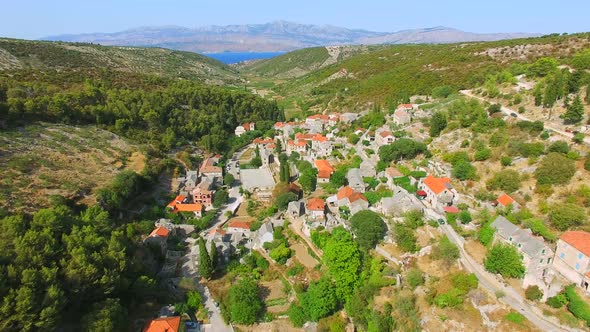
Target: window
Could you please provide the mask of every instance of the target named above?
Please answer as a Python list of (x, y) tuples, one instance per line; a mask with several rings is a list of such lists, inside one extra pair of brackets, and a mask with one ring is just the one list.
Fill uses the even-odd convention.
[(544, 249), (540, 252), (543, 254), (545, 254), (545, 249)]
[(511, 238), (510, 236), (509, 241), (512, 241), (512, 237)]
[(543, 259), (540, 259), (540, 263), (542, 264), (543, 263)]
[(582, 259), (583, 255), (584, 254), (580, 253), (578, 255), (578, 259)]
[(565, 258), (565, 254), (563, 251), (560, 255), (560, 258), (564, 259)]
[(523, 247), (522, 246), (519, 242), (518, 247), (519, 248)]
[(578, 263), (575, 264), (575, 269), (578, 270), (579, 270), (580, 266), (580, 264)]
[(551, 262), (551, 258), (548, 258), (547, 260), (547, 264), (549, 264)]

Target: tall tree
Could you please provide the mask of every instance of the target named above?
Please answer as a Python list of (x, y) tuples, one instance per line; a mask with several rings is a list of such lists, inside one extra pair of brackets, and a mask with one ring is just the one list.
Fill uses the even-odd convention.
[(275, 146), (275, 150), (274, 150), (277, 155), (280, 155), (282, 150), (282, 145), (281, 140), (277, 138), (276, 141)]
[(584, 107), (582, 103), (582, 101), (579, 95), (576, 95), (576, 96), (572, 104), (567, 107), (567, 112), (562, 116), (566, 123), (571, 123), (573, 124), (578, 123), (583, 120), (584, 112)]
[(209, 255), (210, 253), (210, 259), (213, 270), (216, 270), (218, 267), (219, 262), (218, 259), (218, 251), (214, 242), (215, 241), (211, 241), (210, 246), (210, 250)]
[(430, 132), (429, 132), (431, 137), (435, 137), (439, 136), (442, 131), (446, 128), (447, 124), (447, 119), (444, 113), (440, 112), (437, 112), (433, 114), (433, 115), (430, 122)]
[(211, 278), (213, 270), (213, 268), (210, 257), (207, 251), (205, 242), (203, 238), (201, 238), (203, 237), (199, 238), (199, 272), (201, 276), (202, 277), (207, 279)]
[(353, 240), (351, 235), (343, 227), (336, 227), (333, 232), (324, 249), (324, 254), (323, 258), (331, 274), (335, 281), (336, 289), (336, 294), (341, 301), (347, 300), (352, 294), (352, 292), (358, 282), (361, 265), (361, 253), (357, 244)]
[(231, 320), (239, 324), (245, 324), (249, 325), (255, 323), (261, 313), (263, 308), (263, 304), (259, 296), (259, 289), (255, 280), (249, 278), (245, 278), (240, 280), (230, 288), (229, 295), (229, 307)]

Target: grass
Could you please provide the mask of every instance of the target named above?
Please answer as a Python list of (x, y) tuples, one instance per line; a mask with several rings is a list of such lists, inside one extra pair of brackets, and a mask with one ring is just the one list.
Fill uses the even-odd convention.
[(265, 303), (267, 307), (278, 306), (283, 305), (288, 303), (288, 299), (286, 298), (277, 298), (275, 299), (269, 300), (265, 302)]
[(521, 325), (523, 324), (526, 319), (523, 315), (517, 312), (511, 311), (513, 312), (509, 312), (505, 317), (505, 320)]

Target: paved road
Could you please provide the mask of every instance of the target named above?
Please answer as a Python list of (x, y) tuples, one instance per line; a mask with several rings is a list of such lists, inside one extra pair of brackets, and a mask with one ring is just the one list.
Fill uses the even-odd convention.
[[(502, 105), (501, 110), (502, 112), (511, 117), (511, 114), (515, 114), (517, 119), (524, 121), (535, 121), (526, 117), (514, 110), (506, 107)], [(568, 138), (572, 139), (575, 136), (571, 133), (569, 133), (556, 128), (545, 125), (544, 128), (551, 131)], [(466, 96), (477, 99), (483, 101), (489, 101), (482, 97), (475, 95), (469, 90), (461, 90), (460, 93)], [(584, 137), (584, 143), (590, 146), (590, 137)]]

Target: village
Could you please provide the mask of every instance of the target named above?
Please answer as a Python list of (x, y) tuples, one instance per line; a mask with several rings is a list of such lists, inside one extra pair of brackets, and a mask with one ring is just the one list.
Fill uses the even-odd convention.
[[(392, 226), (413, 210), (419, 212), (436, 231), (445, 236), (459, 248), (461, 268), (476, 275), (482, 287), (491, 293), (504, 292), (502, 302), (540, 326), (552, 330), (555, 325), (522, 297), (524, 289), (536, 285), (546, 299), (560, 293), (566, 285), (573, 283), (587, 293), (590, 280), (590, 233), (582, 231), (566, 231), (554, 245), (503, 217), (504, 211), (517, 211), (523, 207), (508, 194), (501, 192), (493, 202), (480, 201), (455, 189), (448, 165), (424, 159), (420, 161), (386, 162), (380, 159), (378, 150), (400, 139), (399, 132), (419, 142), (427, 138), (421, 118), (428, 118), (433, 115), (416, 103), (406, 103), (385, 114), (385, 125), (374, 127), (370, 122), (371, 112), (311, 115), (301, 121), (274, 123), (272, 136), (259, 136), (227, 159), (219, 155), (206, 157), (198, 169), (188, 171), (179, 179), (175, 198), (166, 206), (169, 211), (181, 216), (178, 220), (162, 219), (155, 222), (154, 230), (144, 239), (144, 244), (159, 247), (166, 260), (158, 276), (169, 280), (172, 288), (184, 277), (196, 280), (208, 314), (187, 324), (187, 331), (233, 331), (232, 326), (224, 323), (214, 289), (199, 280), (200, 239), (204, 241), (210, 256), (214, 249), (218, 264), (225, 265), (249, 252), (258, 252), (273, 265), (293, 260), (311, 270), (321, 261), (322, 252), (312, 241), (313, 232), (329, 232), (337, 227), (351, 230), (350, 217), (364, 210), (371, 210), (387, 220), (388, 230), (383, 245), (377, 246), (375, 253), (390, 263), (404, 268), (411, 258), (424, 253), (395, 255), (386, 248), (395, 244)], [(462, 232), (480, 227), (468, 221), (457, 223), (458, 215), (473, 214), (484, 209), (499, 212), (490, 226), (494, 229), (493, 242), (513, 245), (519, 252), (526, 271), (519, 285), (508, 284), (500, 275), (490, 273), (467, 250)], [(173, 331), (180, 321), (172, 307), (147, 324), (145, 331), (156, 331), (158, 326), (168, 323)], [(302, 239), (287, 250), (284, 244), (274, 246), (287, 229)], [(242, 124), (235, 129), (236, 137), (245, 136), (256, 130), (256, 122)], [(190, 218), (206, 220), (208, 224), (200, 230), (182, 221)], [(180, 252), (171, 246), (170, 240), (172, 236), (186, 243), (186, 249)], [(282, 194), (280, 206), (275, 203)], [(221, 204), (214, 204), (219, 196)]]

